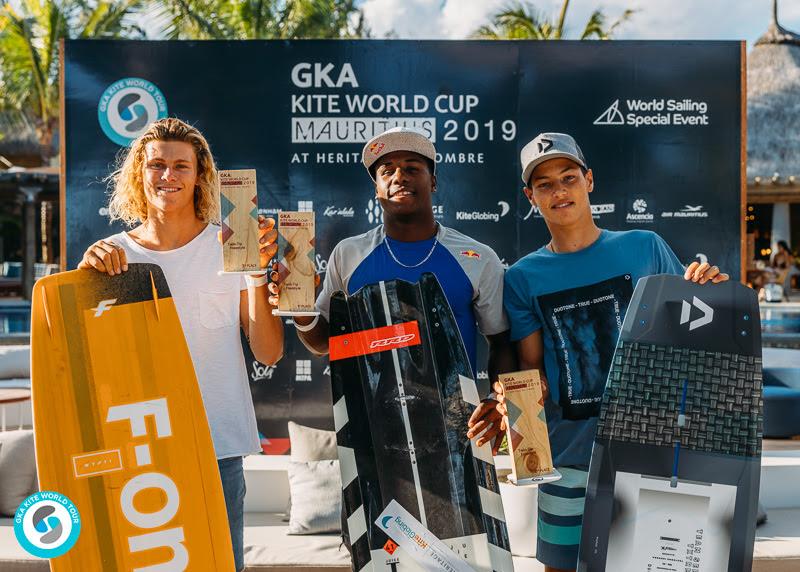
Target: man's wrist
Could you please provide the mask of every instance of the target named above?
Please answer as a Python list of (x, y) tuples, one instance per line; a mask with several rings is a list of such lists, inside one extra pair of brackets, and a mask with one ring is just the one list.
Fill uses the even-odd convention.
[[(294, 316), (293, 321), (296, 329), (301, 332), (307, 332), (313, 329), (317, 325), (319, 318), (319, 313), (312, 318), (308, 316)], [(298, 322), (298, 320), (302, 320), (302, 323)]]
[(259, 275), (245, 275), (245, 281), (248, 287), (258, 287), (266, 285), (268, 281), (267, 274), (266, 273)]

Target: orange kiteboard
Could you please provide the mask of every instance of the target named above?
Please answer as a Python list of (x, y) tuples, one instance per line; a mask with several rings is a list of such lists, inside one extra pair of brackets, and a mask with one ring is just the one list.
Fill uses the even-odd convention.
[(34, 286), (31, 330), (34, 427), (40, 490), (66, 494), (80, 511), (80, 534), (74, 548), (50, 561), (52, 572), (123, 571), (233, 571), (234, 565), (223, 492), (204, 406), (180, 323), (164, 274), (157, 265), (130, 263), (128, 272), (113, 277), (91, 270), (78, 270), (42, 278)]

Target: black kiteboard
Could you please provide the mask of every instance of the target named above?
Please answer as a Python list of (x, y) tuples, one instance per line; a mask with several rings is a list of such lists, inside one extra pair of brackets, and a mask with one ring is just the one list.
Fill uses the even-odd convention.
[(350, 297), (341, 292), (333, 294), (330, 305), (330, 352), (333, 402), (344, 498), (343, 532), (350, 537), (353, 570), (396, 571), (422, 569), (374, 523), (390, 501), (396, 500), (403, 508), (475, 570), (511, 572), (513, 568), (499, 488), (489, 444), (477, 448), (466, 436), (468, 419), (480, 399), (464, 346), (452, 311), (435, 275), (425, 272), (416, 285), (398, 279), (365, 286)]
[(658, 275), (641, 279), (636, 286), (617, 344), (603, 400), (589, 472), (578, 569), (584, 571), (738, 572), (751, 570), (759, 487), (762, 427), (762, 372), (759, 309), (755, 292), (735, 282), (700, 286), (678, 276)]

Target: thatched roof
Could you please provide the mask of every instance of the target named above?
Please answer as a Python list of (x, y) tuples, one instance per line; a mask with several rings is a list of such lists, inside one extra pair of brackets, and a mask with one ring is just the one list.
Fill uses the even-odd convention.
[(36, 131), (34, 125), (26, 115), (20, 112), (12, 110), (0, 112), (0, 155), (14, 156), (29, 155), (39, 155), (41, 151)]
[(800, 36), (781, 27), (777, 20), (777, 1), (773, 2), (773, 19), (767, 32), (757, 41), (748, 58), (747, 84), (748, 142), (747, 180), (750, 184), (775, 185), (795, 185), (800, 183), (800, 94)]

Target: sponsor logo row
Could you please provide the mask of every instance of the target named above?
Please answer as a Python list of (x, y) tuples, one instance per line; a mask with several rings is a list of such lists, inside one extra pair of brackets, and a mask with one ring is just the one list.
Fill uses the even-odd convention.
[[(685, 204), (673, 210), (655, 211), (647, 198), (635, 198), (627, 205), (625, 221), (632, 224), (643, 223), (651, 223), (658, 219), (708, 219), (709, 214), (704, 205)], [(459, 210), (455, 212), (455, 222), (492, 222), (497, 223), (510, 214), (511, 208), (507, 201), (498, 201), (496, 210), (488, 211), (473, 211)], [(332, 218), (355, 219), (359, 210), (351, 206), (326, 205), (318, 214), (322, 218)], [(370, 199), (362, 211), (370, 224), (380, 224), (382, 220), (382, 208), (376, 199)], [(613, 203), (591, 204), (592, 215), (596, 218), (617, 213), (617, 204)], [(542, 218), (539, 208), (532, 205), (523, 219)], [(298, 201), (298, 210), (313, 211), (314, 207), (313, 201)], [(445, 207), (436, 204), (433, 208), (435, 218), (440, 221), (445, 215)], [(277, 209), (260, 209), (260, 214), (271, 215), (277, 214)]]

